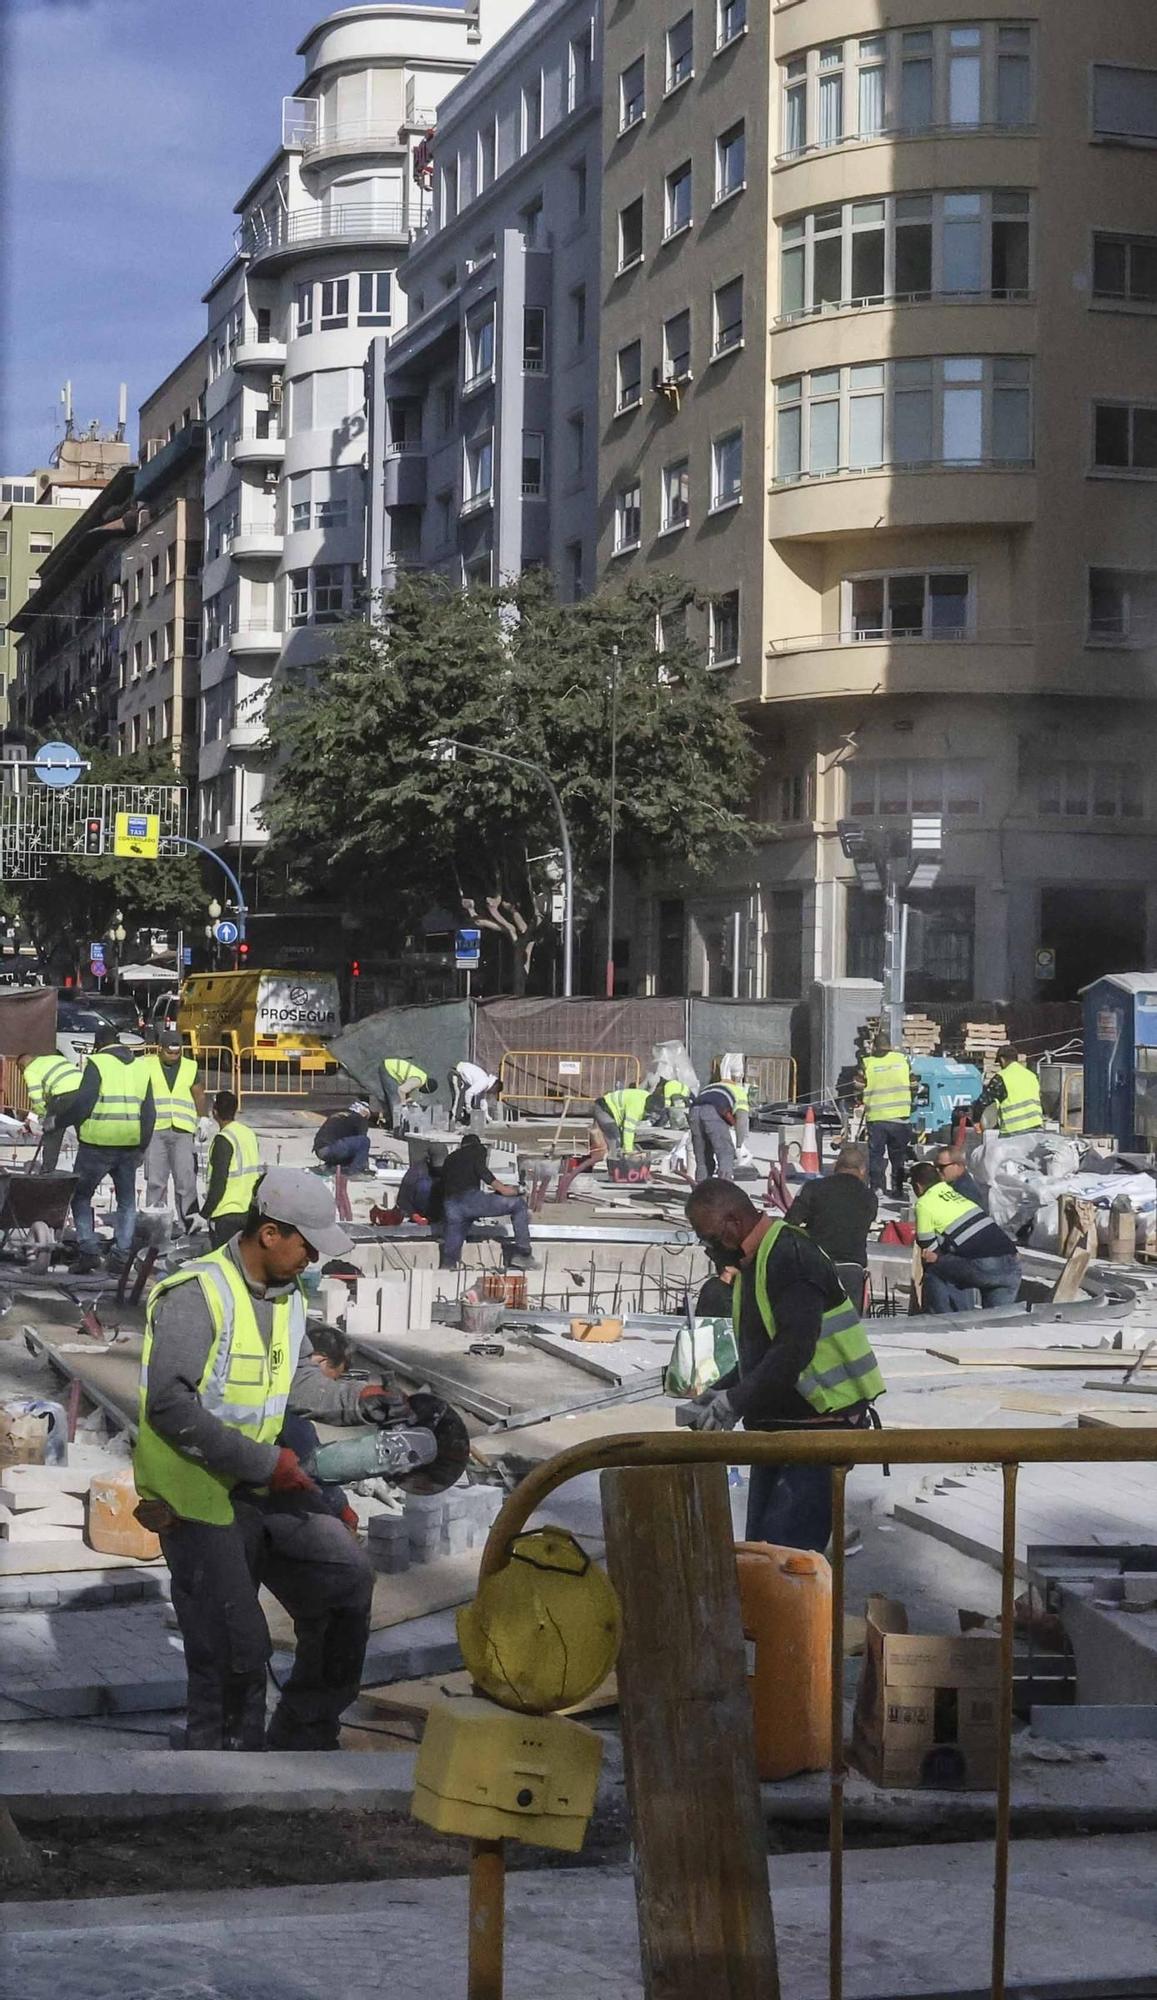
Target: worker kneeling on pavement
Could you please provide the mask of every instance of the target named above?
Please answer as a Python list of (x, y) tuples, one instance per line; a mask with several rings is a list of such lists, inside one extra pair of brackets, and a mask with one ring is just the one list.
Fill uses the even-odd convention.
[[(184, 1642), (188, 1686), (187, 1748), (328, 1750), (337, 1747), (340, 1716), (358, 1692), (369, 1626), (373, 1575), (364, 1551), (334, 1514), (293, 1450), (278, 1443), (287, 1412), (335, 1422), (386, 1422), (399, 1399), (383, 1385), (330, 1380), (308, 1359), (303, 1271), (309, 1263), (349, 1252), (329, 1190), (309, 1172), (278, 1169), (265, 1174), (240, 1236), (161, 1281), (152, 1294), (146, 1321), (134, 1470), (144, 1524), (156, 1528), (172, 1578), (172, 1600)], [(266, 1733), (266, 1677), (272, 1643), (257, 1594), (264, 1584), (293, 1619), (297, 1642), (294, 1665)]]
[[(746, 1430), (864, 1429), (876, 1422), (873, 1406), (886, 1387), (860, 1315), (846, 1295), (832, 1261), (807, 1236), (778, 1217), (760, 1213), (744, 1192), (729, 1182), (711, 1178), (696, 1187), (686, 1203), (687, 1218), (717, 1265), (739, 1265), (732, 1292), (738, 1368), (694, 1400), (694, 1428), (731, 1430), (741, 1420)], [(831, 1476), (828, 1465), (766, 1465), (751, 1467), (746, 1540), (824, 1552), (832, 1532)]]
[(923, 1300), (925, 1311), (938, 1313), (973, 1310), (973, 1292), (979, 1293), (982, 1308), (1015, 1304), (1020, 1291), (1021, 1269), (1015, 1243), (989, 1216), (983, 1208), (942, 1179), (933, 1162), (921, 1162), (911, 1170), (911, 1183), (916, 1196), (915, 1212), (916, 1234), (924, 1265)]

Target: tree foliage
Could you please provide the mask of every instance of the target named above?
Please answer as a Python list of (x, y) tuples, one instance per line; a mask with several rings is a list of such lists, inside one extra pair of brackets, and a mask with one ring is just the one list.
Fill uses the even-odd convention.
[(558, 832), (548, 793), (536, 774), (473, 754), (442, 762), (430, 755), (430, 740), (444, 737), (526, 758), (550, 771), (561, 796), (573, 844), (578, 914), (603, 895), (609, 845), (613, 646), (619, 648), (616, 678), (617, 856), (637, 876), (661, 868), (666, 877), (705, 875), (723, 854), (749, 844), (754, 830), (742, 809), (751, 790), (753, 758), (748, 732), (724, 691), (689, 644), (656, 652), (656, 611), (689, 601), (688, 589), (671, 578), (561, 606), (543, 576), (531, 573), (501, 589), (453, 590), (437, 577), (406, 575), (388, 601), (382, 624), (343, 627), (330, 658), (306, 678), (284, 683), (271, 704), (270, 729), (276, 769), (262, 809), (275, 849), (300, 891), (328, 895), (346, 909), (404, 934), (433, 903), (470, 916), (510, 938), (514, 981), (520, 988), (536, 943), (548, 932)]

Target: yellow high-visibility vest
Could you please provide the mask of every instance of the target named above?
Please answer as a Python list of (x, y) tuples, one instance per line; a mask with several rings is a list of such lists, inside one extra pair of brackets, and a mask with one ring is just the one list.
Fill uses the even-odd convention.
[(89, 1059), (100, 1075), (100, 1093), (96, 1104), (79, 1128), (78, 1137), (83, 1144), (129, 1150), (140, 1147), (144, 1103), (152, 1080), (147, 1059), (137, 1058), (126, 1064), (108, 1050), (93, 1052)]
[(221, 1129), (220, 1135), (230, 1144), (232, 1154), (224, 1191), (213, 1210), (213, 1218), (226, 1214), (247, 1213), (252, 1203), (257, 1185), (263, 1173), (259, 1142), (253, 1130), (235, 1118)]

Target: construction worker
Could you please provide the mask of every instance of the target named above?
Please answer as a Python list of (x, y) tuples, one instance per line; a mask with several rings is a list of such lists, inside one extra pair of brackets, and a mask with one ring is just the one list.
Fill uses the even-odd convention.
[[(384, 1421), (390, 1396), (384, 1385), (331, 1381), (306, 1360), (306, 1309), (300, 1277), (309, 1263), (347, 1254), (351, 1241), (336, 1224), (333, 1194), (309, 1172), (278, 1169), (265, 1175), (238, 1237), (164, 1279), (152, 1293), (145, 1323), (138, 1436), (133, 1462), (143, 1521), (158, 1532), (172, 1581), (172, 1601), (182, 1635), (188, 1681), (186, 1747), (193, 1749), (335, 1749), (342, 1712), (357, 1695), (369, 1626), (373, 1573), (362, 1548), (330, 1511), (293, 1449), (278, 1443), (287, 1411), (326, 1421)], [(272, 1643), (257, 1594), (265, 1585), (293, 1619), (297, 1642), (294, 1663), (266, 1732), (266, 1678)]]
[(989, 1216), (984, 1209), (943, 1179), (933, 1163), (925, 1160), (911, 1170), (911, 1184), (916, 1195), (915, 1216), (917, 1241), (923, 1262), (923, 1302), (926, 1312), (943, 1313), (973, 1309), (973, 1292), (979, 1293), (983, 1309), (1017, 1303), (1022, 1273), (1015, 1243)]
[(333, 1169), (340, 1167), (348, 1177), (365, 1175), (369, 1171), (370, 1149), (369, 1127), (372, 1115), (370, 1103), (363, 1099), (354, 1099), (345, 1112), (335, 1112), (325, 1119), (314, 1136), (313, 1150), (322, 1168)]
[(498, 1181), (490, 1169), (486, 1148), (479, 1135), (469, 1132), (446, 1158), (439, 1174), (445, 1224), (440, 1269), (457, 1269), (470, 1223), (500, 1217), (509, 1218), (514, 1245), (506, 1254), (511, 1269), (532, 1270), (540, 1268), (532, 1250), (528, 1204), (516, 1186)]
[(986, 1107), (993, 1104), (997, 1105), (1000, 1136), (1005, 1137), (1039, 1132), (1044, 1130), (1040, 1083), (1037, 1076), (1021, 1059), (1013, 1046), (1006, 1044), (998, 1051), (996, 1072), (985, 1087), (969, 1115), (978, 1123)]
[(868, 1270), (868, 1234), (877, 1216), (878, 1200), (868, 1187), (868, 1165), (866, 1149), (861, 1145), (847, 1145), (837, 1154), (832, 1175), (805, 1182), (785, 1218), (791, 1225), (805, 1230), (836, 1266), (850, 1298), (863, 1298)]
[(936, 1149), (933, 1162), (942, 1182), (946, 1184), (987, 1212), (989, 1204), (988, 1193), (975, 1180), (967, 1168), (965, 1152), (962, 1147), (943, 1145)]
[(219, 1128), (210, 1148), (208, 1164), (208, 1186), (201, 1213), (210, 1221), (210, 1236), (215, 1249), (231, 1240), (242, 1229), (263, 1170), (257, 1134), (237, 1117), (238, 1099), (234, 1092), (221, 1089), (213, 1099), (213, 1115)]
[(477, 1064), (467, 1061), (459, 1061), (450, 1072), (451, 1098), (451, 1122), (467, 1125), (473, 1112), (484, 1107), (490, 1093), (500, 1094), (499, 1077)]
[(736, 1159), (736, 1128), (741, 1109), (740, 1094), (743, 1086), (717, 1079), (689, 1100), (688, 1119), (694, 1153), (697, 1183), (713, 1177), (729, 1182), (734, 1178)]
[(55, 1052), (50, 1055), (31, 1056), (23, 1054), (18, 1057), (26, 1086), (30, 1109), (42, 1123), (41, 1157), (44, 1170), (49, 1173), (56, 1170), (66, 1126), (57, 1120), (57, 1112), (63, 1108), (63, 1101), (74, 1094), (82, 1082), (82, 1071), (67, 1057)]
[(199, 1119), (204, 1114), (204, 1093), (199, 1084), (196, 1058), (185, 1053), (179, 1031), (163, 1027), (157, 1035), (158, 1053), (146, 1059), (152, 1079), (156, 1121), (146, 1160), (146, 1201), (150, 1208), (166, 1207), (171, 1179), (178, 1218), (186, 1230), (197, 1212), (198, 1195), (194, 1141)]
[(913, 1094), (912, 1074), (907, 1056), (893, 1048), (887, 1035), (876, 1036), (872, 1055), (865, 1058), (854, 1080), (862, 1095), (868, 1140), (870, 1189), (883, 1193), (887, 1184), (885, 1160), (891, 1168), (892, 1194), (903, 1195)]
[[(695, 1429), (728, 1431), (741, 1421), (747, 1430), (864, 1429), (874, 1423), (873, 1405), (886, 1387), (858, 1310), (850, 1303), (830, 1258), (803, 1233), (780, 1218), (761, 1213), (733, 1183), (711, 1178), (694, 1189), (686, 1204), (688, 1219), (718, 1268), (739, 1265), (732, 1289), (738, 1368), (694, 1400), (691, 1413)], [(751, 1469), (745, 1539), (823, 1553), (832, 1534), (831, 1470), (819, 1465), (759, 1465)]]
[(106, 1264), (112, 1273), (126, 1269), (132, 1255), (136, 1216), (136, 1173), (153, 1135), (155, 1119), (153, 1084), (148, 1062), (118, 1042), (119, 1030), (110, 1023), (96, 1029), (93, 1051), (85, 1063), (79, 1088), (57, 1113), (62, 1123), (77, 1127), (78, 1143), (73, 1169), (77, 1182), (71, 1205), (79, 1253), (74, 1268), (80, 1275), (98, 1269), (102, 1254), (94, 1231), (93, 1196), (106, 1175), (112, 1179), (116, 1203), (113, 1247)]
[(660, 1079), (653, 1086), (648, 1098), (647, 1115), (652, 1124), (686, 1130), (687, 1110), (692, 1094), (690, 1087), (679, 1079)]
[(603, 1144), (603, 1151), (623, 1155), (634, 1151), (638, 1124), (646, 1117), (648, 1108), (648, 1092), (640, 1087), (625, 1087), (609, 1091), (596, 1099), (592, 1107), (592, 1115)]
[(379, 1091), (387, 1131), (394, 1132), (399, 1112), (419, 1093), (433, 1095), (437, 1089), (437, 1081), (418, 1065), (404, 1058), (383, 1058), (379, 1066)]

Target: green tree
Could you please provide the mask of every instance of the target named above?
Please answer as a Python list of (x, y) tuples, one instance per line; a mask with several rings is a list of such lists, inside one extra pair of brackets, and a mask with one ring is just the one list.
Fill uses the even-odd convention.
[(617, 849), (622, 865), (640, 877), (653, 868), (688, 877), (703, 876), (727, 853), (750, 844), (754, 830), (745, 812), (755, 765), (748, 731), (723, 689), (690, 644), (656, 652), (656, 613), (689, 602), (687, 587), (669, 578), (561, 606), (542, 575), (532, 573), (501, 589), (452, 590), (436, 577), (405, 576), (390, 597), (382, 624), (343, 627), (330, 658), (305, 678), (284, 682), (270, 708), (275, 775), (262, 809), (277, 855), (300, 891), (330, 896), (346, 909), (404, 934), (433, 903), (448, 905), (509, 939), (512, 982), (521, 991), (536, 947), (551, 930), (552, 855), (559, 839), (548, 795), (535, 774), (473, 756), (442, 762), (430, 755), (430, 739), (445, 736), (523, 756), (548, 768), (562, 797), (574, 848), (577, 912), (588, 913), (604, 894), (609, 838), (612, 647), (617, 646)]
[[(117, 859), (111, 853), (95, 857), (51, 857), (40, 880), (5, 884), (8, 906), (19, 914), (46, 967), (59, 975), (70, 970), (86, 955), (89, 941), (105, 935), (115, 910), (122, 910), (127, 934), (145, 926), (172, 928), (204, 917), (205, 895), (197, 862), (188, 855), (163, 855), (155, 861)], [(167, 785), (179, 782), (173, 766), (162, 750), (150, 751), (119, 758), (102, 751), (81, 747), (81, 754), (91, 765), (83, 781), (88, 784)]]

